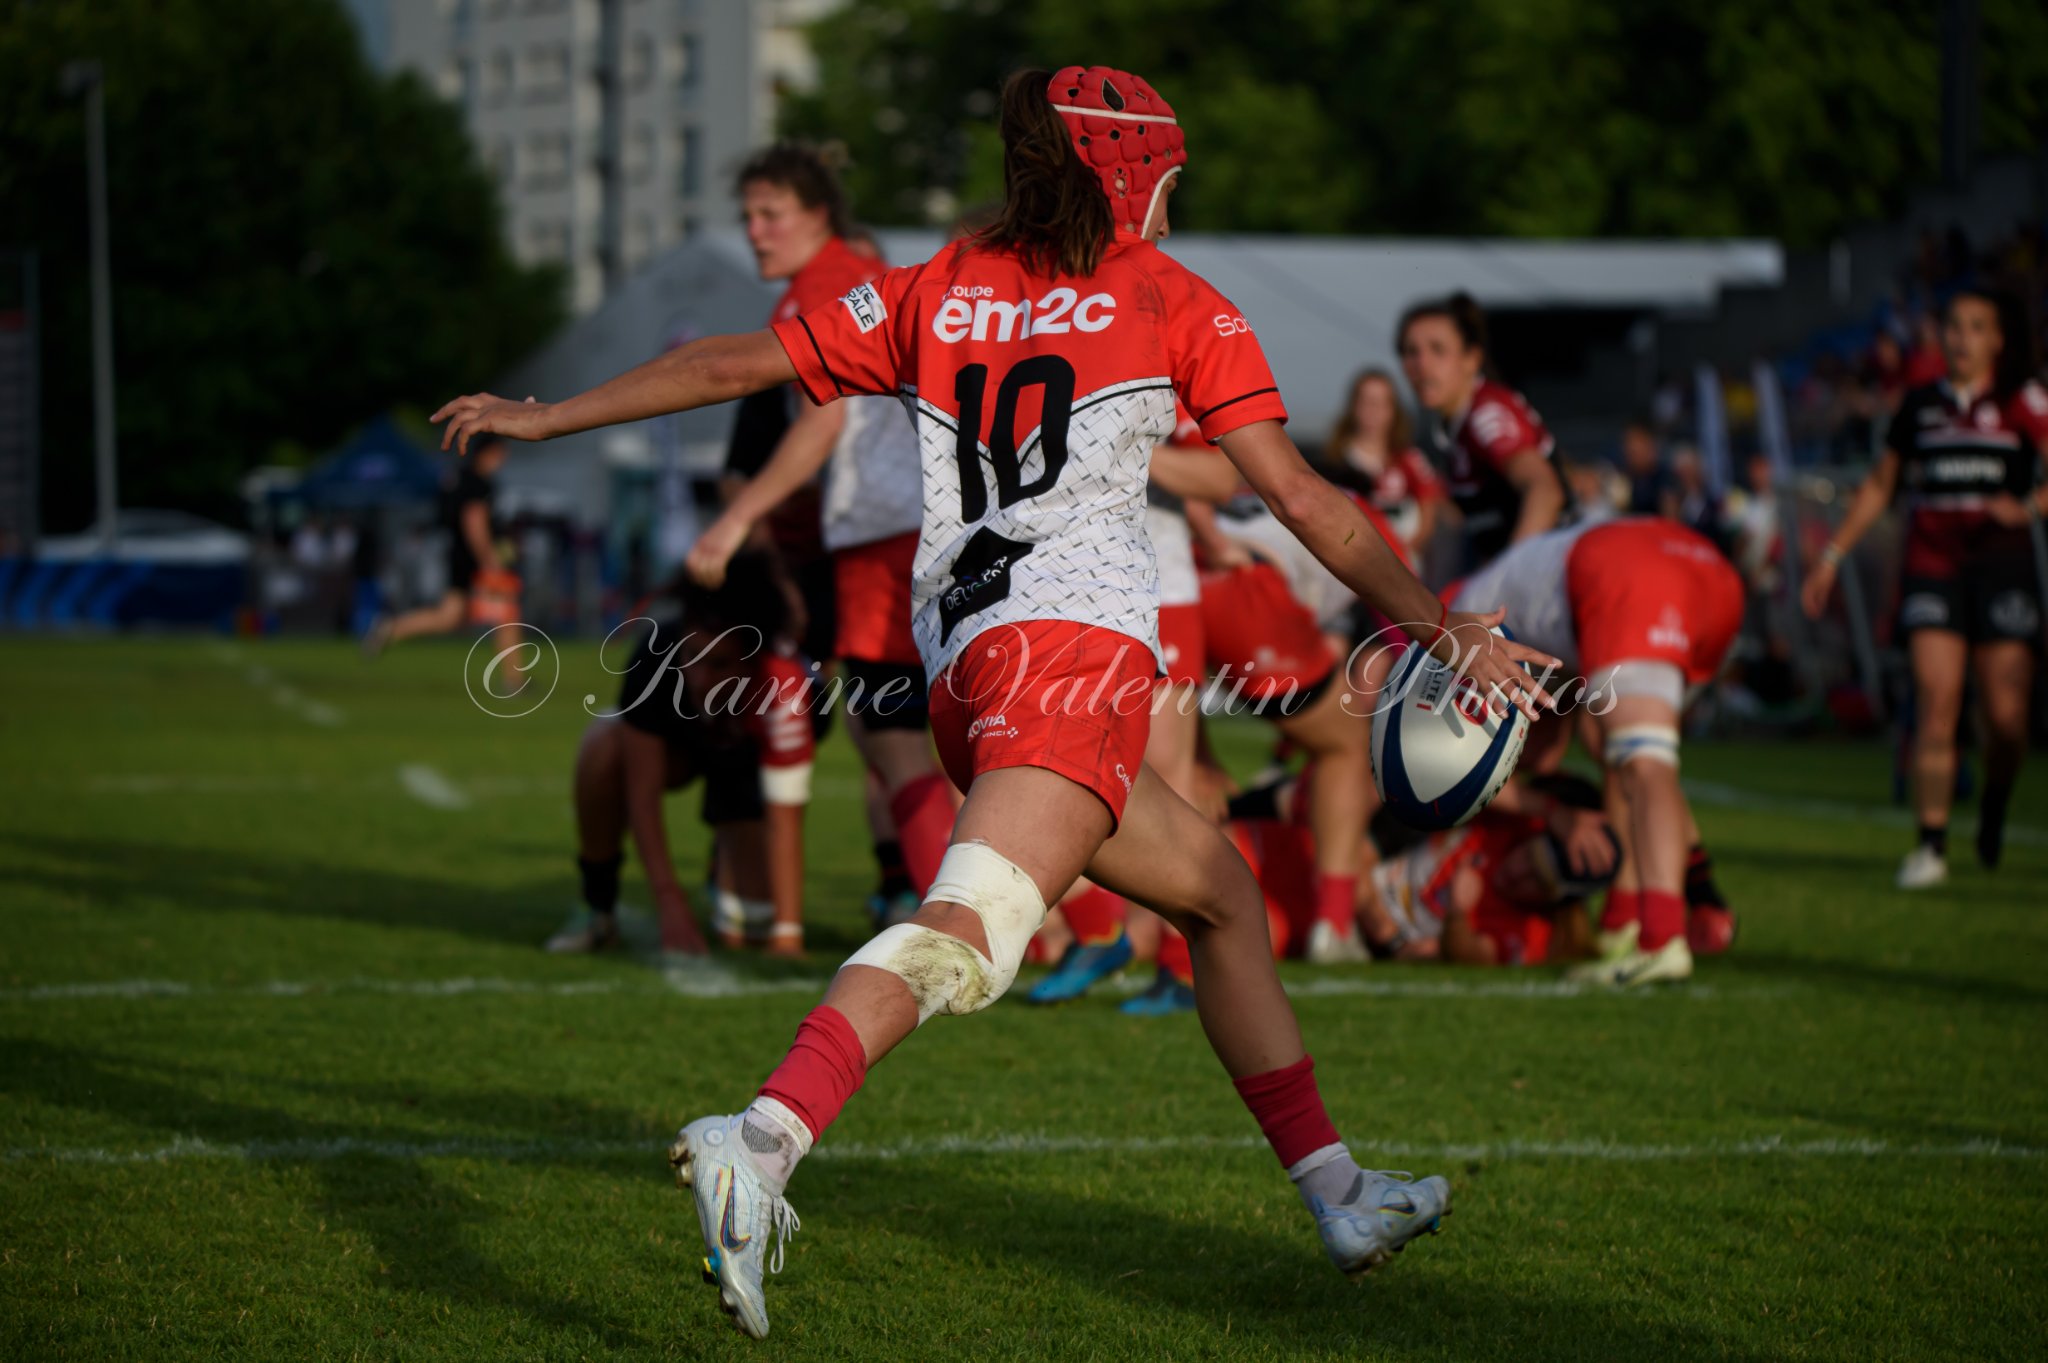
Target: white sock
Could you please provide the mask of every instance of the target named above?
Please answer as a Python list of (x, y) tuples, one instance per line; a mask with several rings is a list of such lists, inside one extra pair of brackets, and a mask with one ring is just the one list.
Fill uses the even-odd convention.
[(1305, 1205), (1313, 1212), (1316, 1198), (1331, 1207), (1354, 1200), (1363, 1185), (1364, 1173), (1342, 1142), (1323, 1147), (1306, 1156), (1287, 1170), (1288, 1177), (1294, 1182)]
[(756, 1098), (743, 1115), (741, 1131), (742, 1144), (765, 1181), (778, 1196), (782, 1194), (798, 1162), (812, 1148), (813, 1138), (808, 1128), (796, 1114), (778, 1100), (763, 1096)]

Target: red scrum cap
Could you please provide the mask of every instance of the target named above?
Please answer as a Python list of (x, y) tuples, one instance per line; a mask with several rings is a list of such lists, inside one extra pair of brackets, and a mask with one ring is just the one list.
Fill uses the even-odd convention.
[(1184, 136), (1168, 103), (1140, 77), (1112, 68), (1069, 66), (1055, 73), (1046, 89), (1052, 105), (1064, 122), (1082, 159), (1100, 177), (1118, 227), (1141, 233), (1154, 204), (1185, 163)]

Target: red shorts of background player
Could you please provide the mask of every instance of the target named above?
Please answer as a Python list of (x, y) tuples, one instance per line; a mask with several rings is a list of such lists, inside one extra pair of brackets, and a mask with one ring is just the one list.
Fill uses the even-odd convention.
[(1636, 661), (1664, 662), (1682, 669), (1688, 686), (1712, 680), (1739, 631), (1745, 604), (1740, 576), (1709, 540), (1679, 525), (1659, 520), (1630, 520), (1593, 528), (1572, 546), (1566, 567), (1566, 588), (1579, 645), (1581, 670), (1590, 678), (1613, 664)]
[(836, 590), (837, 622), (836, 658), (914, 667), (922, 666), (911, 628), (913, 568), (920, 532), (911, 532), (835, 551), (832, 556)]
[(1469, 917), (1473, 931), (1493, 942), (1496, 963), (1504, 965), (1532, 965), (1544, 963), (1548, 955), (1553, 921), (1544, 912), (1520, 905), (1497, 892), (1489, 881)]
[(1157, 667), (1151, 648), (1136, 639), (1101, 627), (1052, 619), (994, 627), (977, 636), (930, 685), (932, 733), (945, 771), (959, 789), (966, 791), (976, 776), (1002, 767), (1030, 766), (1048, 769), (1093, 791), (1119, 822), (1146, 748)]
[(1198, 603), (1164, 605), (1159, 609), (1158, 624), (1162, 656), (1165, 670), (1164, 683), (1170, 685), (1199, 685), (1203, 679), (1206, 653), (1202, 609)]
[(1209, 669), (1232, 680), (1247, 680), (1241, 695), (1255, 703), (1312, 690), (1329, 678), (1338, 662), (1312, 613), (1293, 596), (1282, 573), (1270, 563), (1260, 562), (1240, 568), (1201, 574), (1201, 612)]

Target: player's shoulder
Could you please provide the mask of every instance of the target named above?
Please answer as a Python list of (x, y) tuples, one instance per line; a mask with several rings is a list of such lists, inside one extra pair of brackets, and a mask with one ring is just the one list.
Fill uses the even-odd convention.
[(2016, 390), (2009, 404), (2009, 410), (2013, 417), (2038, 439), (2048, 432), (2048, 390), (2038, 380), (2028, 379)]

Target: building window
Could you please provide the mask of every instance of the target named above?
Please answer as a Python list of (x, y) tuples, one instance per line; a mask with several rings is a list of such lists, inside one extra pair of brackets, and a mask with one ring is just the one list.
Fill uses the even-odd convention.
[(623, 172), (628, 182), (637, 184), (647, 182), (653, 174), (656, 151), (655, 135), (651, 127), (641, 126), (633, 129), (626, 139), (623, 150)]
[(679, 193), (686, 198), (696, 197), (701, 191), (701, 137), (696, 127), (687, 127), (682, 132), (680, 152)]
[(485, 154), (485, 163), (500, 183), (508, 185), (513, 182), (516, 170), (514, 145), (510, 138), (499, 138), (492, 143)]
[(656, 61), (654, 41), (645, 34), (637, 34), (629, 42), (625, 52), (622, 75), (622, 82), (628, 90), (640, 90), (645, 88), (653, 78)]
[(675, 47), (676, 78), (678, 87), (684, 93), (694, 93), (700, 77), (700, 51), (697, 38), (686, 35), (677, 40)]
[(693, 238), (698, 233), (700, 226), (699, 218), (693, 214), (685, 214), (679, 220), (679, 234), (684, 241)]
[(494, 52), (483, 66), (482, 93), (487, 100), (493, 103), (501, 103), (511, 94), (514, 81), (514, 64), (512, 54), (507, 50), (501, 49)]
[(497, 20), (504, 19), (510, 16), (514, 10), (514, 0), (483, 0), (482, 7), (485, 19)]
[(624, 244), (625, 267), (630, 270), (636, 268), (648, 258), (652, 251), (654, 231), (652, 220), (641, 215), (631, 220), (627, 227)]
[(436, 80), (437, 90), (443, 99), (456, 103), (462, 103), (466, 100), (469, 85), (467, 64), (459, 60), (451, 60), (444, 65)]
[(571, 67), (570, 52), (566, 43), (532, 47), (526, 54), (521, 82), (527, 102), (553, 102), (566, 98), (569, 92)]
[(537, 221), (530, 225), (527, 232), (528, 257), (533, 261), (566, 262), (569, 254), (569, 235), (567, 223), (558, 221)]
[(557, 132), (532, 135), (527, 139), (525, 158), (525, 187), (531, 190), (557, 190), (566, 186), (569, 178), (570, 140), (568, 133)]

